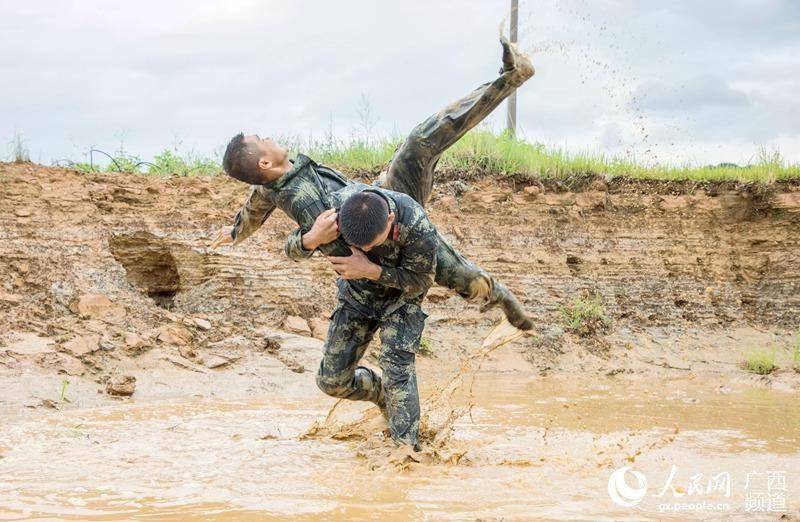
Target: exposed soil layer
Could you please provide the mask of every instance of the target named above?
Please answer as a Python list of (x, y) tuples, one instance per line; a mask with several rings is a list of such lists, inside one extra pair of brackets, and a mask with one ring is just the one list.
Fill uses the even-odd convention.
[[(429, 212), (439, 229), (456, 247), (513, 289), (538, 321), (537, 335), (514, 344), (539, 371), (659, 372), (670, 369), (728, 371), (746, 379), (751, 377), (737, 369), (745, 348), (788, 344), (800, 321), (800, 186), (794, 183), (762, 185), (590, 179), (565, 192), (564, 182), (550, 181), (523, 187), (485, 177), (473, 183), (456, 180), (451, 172), (437, 187)], [(299, 264), (284, 258), (281, 245), (294, 225), (278, 211), (255, 237), (237, 247), (210, 251), (208, 241), (219, 226), (229, 223), (249, 188), (228, 178), (158, 178), (127, 174), (86, 174), (28, 164), (0, 164), (0, 321), (0, 346), (18, 346), (1, 352), (0, 368), (13, 369), (27, 362), (105, 380), (118, 360), (132, 364), (153, 347), (183, 359), (191, 351), (199, 361), (210, 345), (220, 354), (263, 343), (264, 329), (283, 329), (289, 315), (306, 321), (317, 337), (324, 337), (325, 322), (334, 302), (334, 274), (322, 258)], [(496, 310), (485, 314), (442, 287), (432, 289), (426, 305), (431, 315), (428, 331), (439, 359), (457, 365), (459, 355), (478, 342), (500, 315)], [(564, 330), (561, 310), (577, 297), (600, 294), (612, 326), (603, 333), (582, 338)], [(43, 346), (42, 350), (18, 348), (26, 343)], [(792, 371), (776, 378), (792, 380)]]
[[(502, 501), (484, 509), (443, 498), (454, 476), (476, 481), (481, 469), (499, 489), (519, 472), (531, 485), (566, 469), (602, 494), (607, 471), (626, 463), (633, 438), (651, 466), (669, 456), (690, 464), (695, 456), (710, 471), (719, 465), (769, 467), (798, 440), (796, 406), (770, 410), (764, 405), (796, 400), (800, 382), (788, 349), (800, 324), (800, 185), (790, 182), (762, 185), (587, 179), (535, 183), (445, 172), (437, 186), (429, 215), (448, 241), (515, 291), (537, 321), (536, 332), (492, 353), (480, 369), (471, 399), (478, 409), (452, 424), (452, 443), (431, 463), (405, 463), (400, 467), (477, 465), (458, 472), (432, 471), (426, 502), (467, 515), (565, 517), (597, 512), (619, 517), (627, 513), (590, 499), (585, 510), (549, 511), (545, 504), (520, 504), (524, 490), (512, 487), (506, 501), (522, 511), (502, 511)], [(87, 174), (29, 164), (0, 164), (0, 423), (15, 427), (0, 437), (0, 467), (6, 476), (26, 477), (22, 441), (29, 436), (63, 442), (64, 431), (84, 417), (90, 425), (112, 416), (114, 423), (95, 426), (97, 440), (134, 438), (140, 427), (150, 444), (160, 439), (161, 415), (234, 437), (222, 424), (241, 414), (246, 441), (259, 430), (269, 429), (264, 446), (296, 459), (307, 450), (337, 468), (392, 462), (372, 440), (302, 442), (298, 437), (334, 403), (315, 389), (313, 379), (334, 297), (334, 273), (322, 258), (295, 264), (283, 255), (283, 242), (294, 225), (278, 211), (254, 237), (239, 246), (212, 251), (207, 247), (217, 228), (230, 222), (249, 189), (229, 178), (159, 178), (128, 174)], [(622, 397), (630, 386), (642, 397), (683, 391), (706, 407), (706, 390), (723, 396), (755, 389), (774, 395), (751, 402), (748, 420), (774, 414), (793, 421), (779, 434), (767, 426), (726, 426), (722, 415), (694, 427), (703, 432), (692, 439), (669, 439), (671, 431), (613, 417), (609, 437), (587, 402), (582, 425), (567, 412), (538, 401), (540, 387), (557, 386), (566, 403), (596, 396), (598, 384)], [(443, 288), (433, 288), (425, 304), (430, 317), (425, 335), (432, 354), (418, 359), (423, 396), (452, 375), (502, 316), (495, 310), (485, 313)], [(170, 488), (164, 500), (189, 498), (190, 509), (170, 514), (257, 513), (263, 506), (236, 488), (218, 498)], [(762, 440), (767, 456), (749, 455), (715, 461), (707, 451), (709, 432), (742, 429), (746, 440)], [(576, 297), (600, 295), (608, 321), (589, 331), (570, 331), (561, 313)], [(59, 499), (44, 504), (18, 499), (0, 504), (0, 513), (84, 517), (131, 516), (110, 508), (59, 510)], [(297, 490), (309, 503), (295, 512), (296, 503), (270, 504), (272, 514), (361, 513), (347, 491), (335, 499)], [(775, 347), (777, 369), (764, 377), (742, 367), (747, 350)], [(37, 495), (75, 478), (54, 464), (58, 480), (12, 484), (8, 490)], [(551, 425), (562, 440), (580, 440), (573, 455), (545, 447)], [(646, 418), (657, 418), (665, 404), (642, 399), (634, 406)], [(185, 458), (160, 445), (143, 467), (157, 470), (160, 454), (168, 460)], [(113, 468), (86, 453), (88, 472), (113, 473)], [(106, 480), (122, 490), (152, 493), (138, 482)], [(515, 411), (527, 418), (502, 427), (504, 411)], [(102, 505), (94, 493), (62, 500)], [(375, 500), (390, 514), (403, 499)], [(694, 419), (692, 412), (670, 417), (670, 426)], [(230, 475), (243, 480), (255, 471), (244, 465)], [(253, 446), (233, 450), (243, 459), (252, 459)], [(257, 424), (259, 407), (270, 411), (267, 424)], [(331, 460), (335, 444), (344, 444), (344, 453)], [(208, 482), (224, 489), (222, 473)], [(559, 502), (556, 494), (548, 491), (542, 502)], [(551, 463), (538, 464), (532, 446)], [(577, 373), (587, 380), (564, 387)], [(207, 399), (223, 401), (219, 407), (202, 406)], [(157, 500), (141, 504), (158, 512)], [(266, 406), (272, 396), (281, 404)]]

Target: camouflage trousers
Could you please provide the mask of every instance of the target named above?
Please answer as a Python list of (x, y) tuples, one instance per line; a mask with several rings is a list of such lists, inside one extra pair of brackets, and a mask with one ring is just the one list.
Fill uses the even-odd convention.
[[(385, 411), (388, 418), (391, 436), (398, 443), (418, 447), (420, 409), (415, 368), (415, 353), (419, 346), (426, 316), (418, 304), (406, 304), (383, 317), (369, 316), (341, 302), (332, 316), (325, 345), (325, 351), (316, 379), (318, 387), (327, 394), (335, 397), (374, 402)], [(380, 328), (381, 349), (378, 360), (383, 376), (378, 375), (371, 369), (358, 364), (378, 328)]]
[[(467, 95), (427, 118), (413, 129), (407, 138), (397, 149), (388, 168), (375, 183), (379, 186), (409, 195), (424, 207), (427, 203), (432, 192), (435, 168), (442, 153), (488, 116), (503, 101), (531, 76), (527, 72), (514, 69), (502, 73), (494, 81), (483, 84)], [(485, 271), (459, 254), (440, 234), (435, 281), (438, 285), (453, 289), (466, 299), (491, 304), (493, 300), (499, 298), (494, 279)]]
[[(349, 307), (341, 301), (332, 317), (317, 378), (318, 387), (328, 395), (353, 400), (372, 401), (386, 410), (393, 439), (399, 443), (418, 445), (420, 413), (415, 366), (415, 354), (420, 342), (426, 316), (418, 304), (406, 304), (386, 317), (370, 317)], [(436, 165), (442, 153), (487, 116), (508, 96), (529, 77), (515, 70), (502, 73), (496, 80), (480, 86), (465, 97), (447, 106), (418, 125), (398, 148), (387, 171), (375, 183), (381, 187), (408, 194), (424, 207), (431, 195)], [(455, 290), (468, 300), (492, 303), (500, 286), (482, 269), (462, 256), (439, 235), (435, 283)], [(379, 376), (372, 370), (358, 364), (378, 328), (381, 329), (381, 350), (378, 361), (384, 376)]]

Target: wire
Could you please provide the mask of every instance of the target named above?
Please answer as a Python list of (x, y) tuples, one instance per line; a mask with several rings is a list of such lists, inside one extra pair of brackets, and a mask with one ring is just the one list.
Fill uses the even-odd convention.
[(140, 161), (133, 166), (134, 169), (138, 168), (141, 165), (146, 165), (159, 171), (161, 171), (160, 167), (150, 162), (144, 161)]
[[(115, 158), (109, 154), (101, 150), (97, 149), (90, 149), (89, 153), (89, 157), (90, 169), (94, 172), (93, 157), (93, 153), (97, 152), (109, 158), (116, 167), (118, 172), (122, 173), (123, 169), (122, 168)], [(152, 169), (156, 169), (160, 172), (162, 169), (157, 165), (150, 162), (144, 161), (140, 161), (133, 165), (132, 169), (135, 170), (142, 165), (146, 165)], [(70, 161), (68, 160), (58, 160), (61, 161)], [(69, 162), (73, 165), (75, 163)]]
[(117, 172), (122, 172), (122, 169), (119, 164), (114, 157), (107, 153), (101, 150), (97, 149), (90, 149), (89, 154), (90, 165), (90, 169), (94, 170), (93, 161), (93, 152), (97, 152), (102, 154), (109, 158), (115, 165), (117, 168)]

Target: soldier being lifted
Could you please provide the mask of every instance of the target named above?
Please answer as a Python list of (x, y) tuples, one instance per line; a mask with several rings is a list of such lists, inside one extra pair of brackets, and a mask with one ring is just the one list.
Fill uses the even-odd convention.
[[(231, 140), (224, 155), (223, 164), (227, 174), (236, 179), (253, 185), (249, 198), (235, 217), (233, 227), (222, 227), (213, 241), (212, 247), (239, 243), (258, 230), (277, 206), (299, 225), (298, 234), (309, 231), (318, 215), (331, 208), (327, 195), (353, 182), (333, 169), (317, 164), (305, 155), (299, 153), (293, 162), (289, 159), (287, 150), (269, 138), (239, 134)], [(465, 97), (454, 102), (416, 126), (396, 151), (387, 170), (375, 182), (375, 186), (406, 194), (424, 207), (431, 194), (434, 178), (434, 170), (442, 153), (486, 117), (508, 96), (534, 74), (534, 69), (526, 55), (502, 38), (503, 57), (500, 75), (493, 81), (482, 85)], [(469, 301), (482, 304), (482, 311), (499, 305), (511, 324), (523, 330), (532, 329), (532, 323), (513, 294), (501, 283), (493, 279), (488, 273), (465, 258), (439, 236), (435, 280), (436, 284), (452, 289)], [(319, 245), (319, 250), (326, 255), (349, 255), (349, 247), (339, 239), (330, 243)]]
[[(483, 309), (499, 305), (512, 325), (527, 331), (533, 324), (509, 289), (455, 251), (431, 225), (423, 209), (432, 191), (434, 169), (442, 153), (494, 110), (505, 98), (535, 73), (530, 60), (502, 38), (503, 60), (500, 76), (435, 114), (414, 128), (404, 143), (399, 146), (387, 170), (370, 186), (348, 180), (337, 171), (317, 164), (301, 153), (291, 162), (287, 150), (271, 140), (239, 134), (228, 145), (223, 161), (227, 174), (253, 186), (250, 196), (235, 218), (233, 226), (221, 229), (211, 246), (239, 243), (254, 233), (278, 207), (300, 226), (288, 239), (285, 252), (293, 259), (309, 258), (317, 249), (327, 256), (342, 277), (337, 281), (340, 305), (332, 321), (325, 346), (325, 354), (316, 380), (322, 390), (332, 395), (372, 401), (388, 410), (392, 435), (397, 442), (416, 445), (419, 415), (413, 359), (426, 318), (419, 305), (433, 280), (471, 301), (483, 304)], [(384, 378), (383, 382), (370, 370), (356, 365), (379, 326), (382, 341), (395, 348), (380, 356)], [(347, 241), (350, 228), (373, 226), (377, 222), (387, 228), (370, 241), (358, 240)], [(356, 193), (367, 214), (347, 214), (346, 196)], [(380, 245), (380, 258), (369, 259), (364, 252)]]

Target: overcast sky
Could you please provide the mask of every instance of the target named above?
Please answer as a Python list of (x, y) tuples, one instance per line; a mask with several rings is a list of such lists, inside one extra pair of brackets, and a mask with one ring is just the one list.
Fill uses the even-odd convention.
[[(239, 130), (274, 136), (322, 137), (330, 130), (343, 139), (360, 132), (359, 103), (368, 99), (376, 134), (404, 134), (421, 119), (496, 75), (499, 64), (498, 26), (508, 10), (509, 0), (408, 0), (388, 2), (361, 0), (258, 1), (254, 0), (79, 0), (0, 0), (0, 139), (8, 143), (17, 132), (24, 137), (34, 160), (45, 163), (64, 158), (80, 160), (91, 145), (112, 152), (123, 139), (126, 150), (147, 159), (162, 149), (174, 147), (203, 154), (216, 153)], [(710, 163), (729, 161), (747, 164), (760, 146), (776, 147), (792, 162), (800, 161), (800, 0), (520, 0), (520, 46), (531, 52), (538, 74), (518, 92), (520, 134), (527, 139), (574, 151), (631, 154), (648, 161)], [(489, 120), (498, 130), (504, 123), (504, 105)]]

